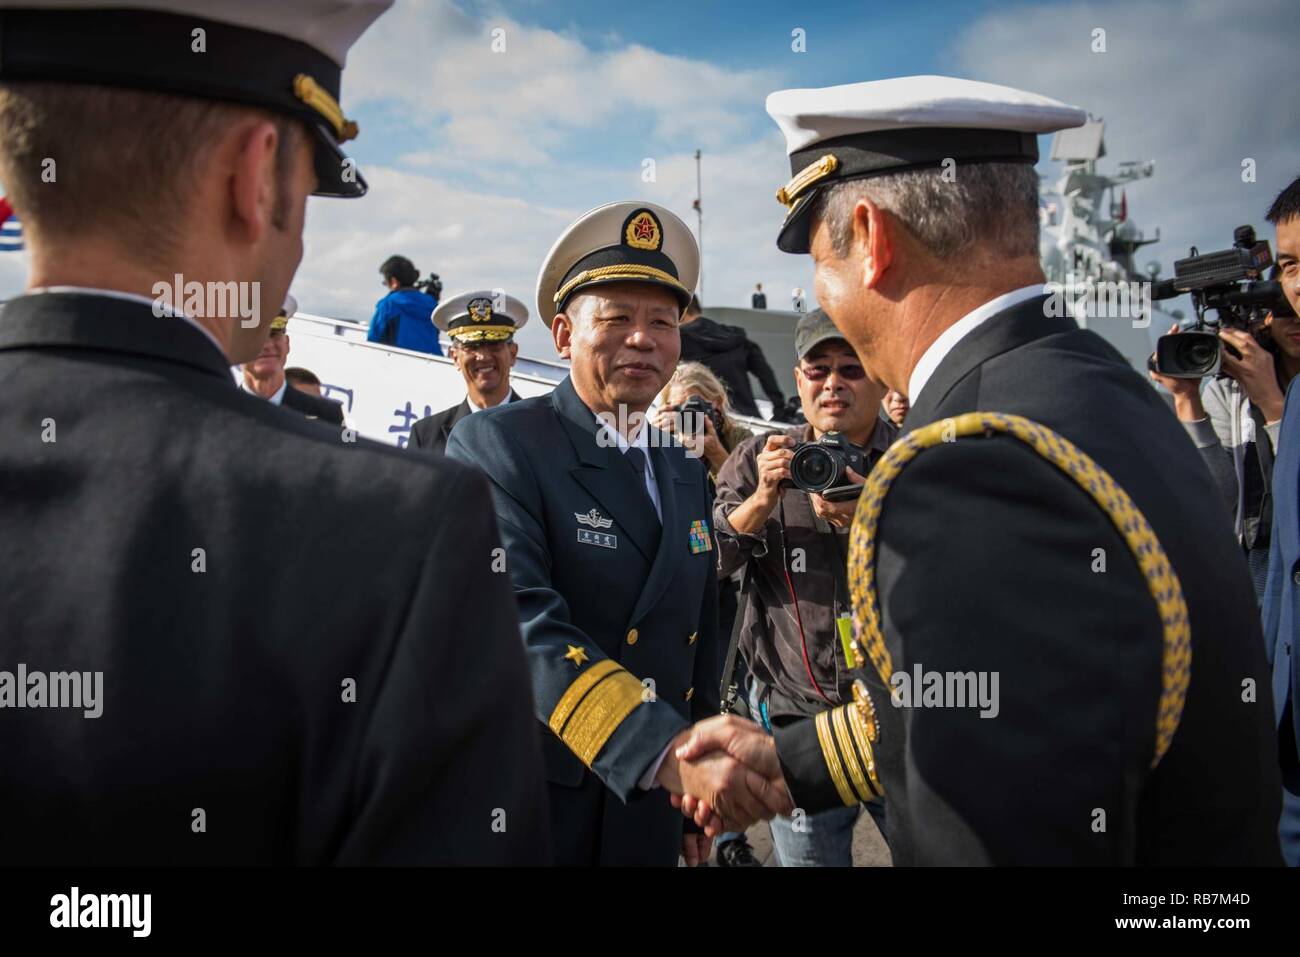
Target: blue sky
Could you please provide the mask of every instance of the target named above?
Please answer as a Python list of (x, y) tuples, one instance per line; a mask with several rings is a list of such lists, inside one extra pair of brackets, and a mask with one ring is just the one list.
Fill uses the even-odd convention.
[[(348, 145), (371, 183), (371, 194), (359, 201), (314, 200), (309, 207), (305, 256), (293, 289), (304, 311), (367, 319), (380, 292), (377, 265), (398, 251), (443, 276), (448, 294), (499, 285), (531, 305), (540, 260), (564, 227), (586, 209), (618, 199), (640, 198), (666, 204), (694, 227), (695, 148), (704, 153), (704, 302), (745, 305), (755, 281), (763, 281), (773, 307), (787, 303), (791, 288), (813, 286), (808, 259), (778, 253), (773, 242), (783, 211), (772, 195), (790, 174), (781, 138), (763, 109), (770, 91), (936, 72), (1016, 86), (1080, 106), (1107, 121), (1108, 169), (1121, 159), (1156, 160), (1157, 176), (1128, 188), (1130, 215), (1145, 231), (1161, 228), (1163, 242), (1143, 253), (1168, 267), (1194, 243), (1204, 250), (1227, 247), (1233, 226), (1250, 221), (1268, 236), (1262, 215), (1274, 195), (1300, 171), (1300, 114), (1285, 86), (1295, 54), (1294, 0), (1095, 0), (1091, 2), (715, 3), (479, 2), (475, 0), (400, 0), (353, 48), (345, 75), (342, 106), (361, 126), (361, 138)], [(0, 254), (0, 298), (20, 291), (26, 271), (23, 255)], [(551, 350), (543, 326), (524, 329), (525, 348), (545, 357)], [(1258, 166), (1256, 180), (1243, 183), (1240, 165), (1248, 158)], [(791, 31), (805, 30), (806, 52), (792, 51)], [(1091, 49), (1096, 29), (1106, 30), (1106, 52)], [(493, 52), (493, 30), (504, 31), (505, 50)], [(641, 176), (647, 158), (656, 163), (653, 183)]]

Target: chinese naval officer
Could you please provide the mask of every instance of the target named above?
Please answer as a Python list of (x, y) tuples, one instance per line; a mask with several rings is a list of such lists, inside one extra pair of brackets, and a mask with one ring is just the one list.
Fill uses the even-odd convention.
[(446, 333), (451, 341), (449, 355), (466, 381), (467, 397), (456, 405), (421, 419), (413, 426), (408, 448), (443, 453), (451, 431), (459, 420), (476, 412), (521, 399), (511, 387), (509, 373), (519, 353), (513, 337), (529, 318), (527, 307), (517, 299), (499, 290), (478, 290), (456, 296), (439, 304), (432, 317), (435, 327)]
[[(389, 5), (387, 0), (285, 0), (263, 3), (181, 0), (123, 3), (0, 2), (0, 176), (23, 220), (32, 255), (28, 291), (0, 309), (0, 622), (0, 663), (102, 685), (95, 718), (48, 700), (33, 683), (15, 712), (14, 688), (0, 671), (0, 864), (533, 864), (550, 860), (544, 788), (526, 667), (509, 585), (490, 565), (499, 541), (489, 490), (477, 471), (344, 436), (236, 388), (230, 369), (257, 356), (300, 260), (307, 195), (360, 197), (366, 182), (339, 147), (358, 130), (339, 105), (342, 65), (351, 44)], [(258, 291), (265, 313), (217, 310), (157, 290), (181, 283)], [(57, 181), (41, 178), (49, 157), (57, 161)]]
[[(492, 484), (533, 682), (557, 863), (673, 865), (681, 854), (690, 865), (707, 856), (709, 842), (672, 807), (669, 794), (710, 795), (733, 809), (728, 819), (743, 824), (790, 810), (775, 754), (749, 722), (719, 716), (716, 571), (708, 477), (702, 463), (645, 419), (645, 411), (673, 373), (680, 351), (678, 323), (698, 276), (698, 246), (679, 217), (649, 202), (619, 202), (593, 209), (570, 226), (551, 249), (538, 276), (537, 307), (571, 373), (550, 395), (518, 401), (463, 418), (450, 434), (447, 455), (482, 466)], [(759, 739), (746, 766), (720, 751), (686, 763), (675, 755), (695, 722), (712, 717), (706, 724)]]
[(1038, 247), (1037, 135), (1083, 124), (1085, 111), (1031, 93), (963, 79), (912, 77), (772, 94), (767, 107), (786, 135), (793, 177), (777, 194), (789, 209), (777, 243), (786, 252), (812, 254), (818, 300), (856, 348), (873, 378), (906, 395), (911, 403), (901, 438), (870, 474), (853, 519), (849, 567), (858, 645), (848, 651), (864, 668), (855, 701), (775, 730), (786, 778), (797, 804), (810, 810), (865, 800), (883, 790), (895, 864), (1278, 864), (1279, 787), (1267, 665), (1247, 571), (1208, 474), (1185, 433), (1146, 380), (1095, 332), (1082, 329), (1045, 292)]

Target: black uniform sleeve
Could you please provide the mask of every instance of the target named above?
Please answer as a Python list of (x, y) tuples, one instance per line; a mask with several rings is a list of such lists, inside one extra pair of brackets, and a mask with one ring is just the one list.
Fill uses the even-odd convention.
[(369, 707), (368, 724), (354, 762), (356, 822), (342, 841), (338, 864), (549, 864), (550, 855), (543, 772), (531, 689), (508, 575), (492, 570), (500, 545), (486, 481), (467, 470), (446, 492), (443, 518), (419, 576), (400, 635), (380, 688), (357, 688), (358, 703)]
[[(1155, 603), (1126, 545), (1102, 510), (1065, 476), (1012, 438), (993, 437), (936, 446), (908, 465), (886, 498), (878, 530), (877, 585), (896, 684), (890, 697), (873, 693), (882, 732), (875, 754), (891, 819), (908, 833), (910, 862), (956, 864), (1131, 863), (1130, 826), (1153, 752), (1163, 636)], [(809, 719), (777, 733), (778, 749), (795, 801), (810, 812), (837, 804), (834, 770), (850, 771), (844, 748), (827, 749), (825, 739), (855, 741)], [(932, 701), (923, 695), (930, 674), (960, 677), (972, 699), (957, 707), (951, 691)]]

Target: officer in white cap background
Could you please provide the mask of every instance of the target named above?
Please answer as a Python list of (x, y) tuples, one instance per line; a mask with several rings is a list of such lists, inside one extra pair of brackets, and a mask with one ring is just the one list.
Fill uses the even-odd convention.
[(275, 405), (294, 410), (310, 419), (320, 419), (340, 427), (344, 424), (341, 404), (336, 401), (309, 394), (297, 388), (289, 382), (285, 368), (290, 349), (290, 338), (287, 332), (288, 321), (297, 311), (297, 302), (290, 294), (278, 316), (271, 321), (269, 334), (258, 355), (241, 366), (240, 385), (246, 392), (260, 396)]
[(531, 694), (508, 582), (490, 569), (499, 542), (487, 485), (477, 472), (324, 429), (235, 387), (229, 368), (259, 355), (273, 314), (238, 315), (229, 300), (282, 303), (299, 261), (307, 195), (360, 196), (366, 184), (339, 146), (359, 132), (338, 101), (347, 48), (388, 5), (387, 0), (51, 2), (0, 2), (0, 176), (22, 218), (32, 258), (28, 291), (0, 310), (0, 377), (7, 389), (0, 415), (0, 538), (9, 557), (0, 565), (0, 659), (103, 678), (98, 717), (32, 700), (0, 721), (0, 811), (3, 864), (195, 864), (538, 863), (549, 859), (539, 749), (531, 716)]
[(519, 355), (514, 335), (528, 320), (528, 308), (517, 299), (499, 290), (479, 290), (456, 296), (440, 304), (434, 311), (432, 320), (436, 328), (446, 333), (451, 341), (449, 354), (466, 382), (467, 396), (461, 403), (422, 419), (413, 425), (409, 447), (443, 453), (452, 428), (465, 416), (520, 399), (510, 385), (509, 373)]
[[(737, 827), (790, 810), (772, 743), (747, 721), (719, 717), (716, 569), (708, 478), (703, 464), (645, 420), (645, 413), (674, 370), (680, 351), (679, 320), (698, 279), (699, 251), (692, 233), (676, 215), (654, 204), (634, 201), (603, 205), (578, 218), (553, 245), (539, 273), (536, 307), (572, 372), (552, 393), (463, 418), (451, 433), (446, 454), (481, 466), (492, 482), (533, 683), (549, 798), (556, 863), (576, 865), (697, 863), (708, 856), (708, 838), (684, 828), (669, 796), (687, 792), (708, 799)], [(749, 746), (748, 767), (721, 751), (682, 762), (675, 752), (694, 724), (714, 716), (703, 726), (724, 728)]]
[[(779, 247), (814, 258), (816, 298), (860, 354), (870, 376), (910, 400), (901, 438), (872, 472), (856, 507), (848, 562), (857, 636), (853, 652), (865, 675), (854, 701), (775, 730), (785, 777), (797, 806), (813, 811), (885, 795), (890, 850), (895, 864), (1277, 864), (1278, 777), (1267, 698), (1268, 674), (1246, 569), (1197, 454), (1164, 403), (1112, 347), (1048, 304), (1038, 254), (1037, 135), (1083, 123), (1083, 111), (1035, 94), (965, 79), (912, 77), (771, 94), (768, 109), (786, 136), (793, 177), (777, 194), (788, 210)], [(704, 734), (685, 753), (721, 743), (721, 731)], [(709, 810), (688, 799), (683, 806), (705, 822)], [(1259, 697), (1243, 701), (1243, 682), (1253, 682)]]

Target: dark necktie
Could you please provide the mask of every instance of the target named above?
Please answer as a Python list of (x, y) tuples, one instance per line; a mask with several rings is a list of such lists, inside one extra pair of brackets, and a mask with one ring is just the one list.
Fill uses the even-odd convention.
[(650, 496), (646, 481), (647, 462), (643, 450), (637, 447), (631, 447), (624, 453), (626, 459), (638, 476), (640, 489), (653, 509), (653, 501)]

